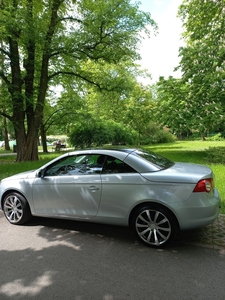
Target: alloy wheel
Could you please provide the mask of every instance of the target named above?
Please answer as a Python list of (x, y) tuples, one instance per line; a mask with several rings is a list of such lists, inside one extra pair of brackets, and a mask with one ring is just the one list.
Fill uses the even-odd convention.
[(8, 219), (10, 223), (18, 223), (22, 219), (24, 212), (22, 203), (20, 199), (15, 195), (10, 195), (5, 199), (4, 203), (4, 207), (3, 207), (6, 218)]
[(140, 239), (149, 245), (158, 247), (164, 244), (170, 239), (172, 232), (172, 226), (170, 221), (168, 217), (162, 212), (158, 210), (154, 209), (144, 209), (137, 215), (135, 223), (135, 228), (138, 235)]

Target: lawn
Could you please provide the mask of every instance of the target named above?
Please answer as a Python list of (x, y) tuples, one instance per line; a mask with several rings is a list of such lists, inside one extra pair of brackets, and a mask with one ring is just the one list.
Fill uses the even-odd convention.
[[(160, 144), (144, 147), (150, 150), (154, 151), (174, 161), (186, 162), (190, 162), (204, 164), (212, 168), (216, 177), (216, 185), (220, 193), (222, 202), (221, 209), (221, 213), (225, 213), (225, 183), (224, 179), (225, 169), (225, 164), (217, 163), (212, 163), (208, 154), (208, 150), (213, 147), (225, 147), (225, 141), (220, 141), (216, 142), (212, 141), (182, 141), (174, 143), (166, 144)], [(22, 162), (18, 163), (14, 162), (15, 160), (15, 156), (9, 155), (5, 156), (1, 156), (4, 152), (0, 150), (0, 180), (5, 177), (21, 172), (28, 170), (36, 169), (62, 153), (51, 152), (47, 154), (39, 153), (39, 161), (31, 162)]]

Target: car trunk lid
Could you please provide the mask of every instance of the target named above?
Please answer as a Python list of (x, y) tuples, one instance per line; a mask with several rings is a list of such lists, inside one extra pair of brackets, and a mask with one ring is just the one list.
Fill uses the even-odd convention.
[(182, 183), (197, 183), (200, 179), (209, 178), (213, 178), (214, 176), (212, 170), (208, 167), (203, 165), (190, 163), (184, 163), (178, 162), (174, 164), (174, 165), (167, 169), (149, 173), (141, 173), (142, 176), (148, 180), (153, 181), (161, 182)]

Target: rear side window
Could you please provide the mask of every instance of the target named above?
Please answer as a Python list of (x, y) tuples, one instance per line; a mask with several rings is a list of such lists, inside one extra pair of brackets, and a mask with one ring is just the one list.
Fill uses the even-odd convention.
[(131, 167), (127, 164), (120, 160), (114, 157), (110, 156), (106, 156), (106, 158), (104, 166), (102, 172), (103, 174), (107, 174), (124, 173), (136, 173), (136, 171)]
[(144, 159), (158, 167), (160, 169), (166, 169), (174, 165), (174, 162), (173, 162), (166, 158), (162, 156), (150, 151), (136, 150), (133, 153), (132, 151), (132, 155), (136, 155), (139, 156)]

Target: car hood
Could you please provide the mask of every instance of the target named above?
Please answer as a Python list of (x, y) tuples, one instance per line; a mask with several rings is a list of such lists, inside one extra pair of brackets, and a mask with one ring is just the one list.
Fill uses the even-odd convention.
[(29, 177), (35, 177), (36, 173), (37, 170), (31, 170), (29, 171), (28, 171), (16, 174), (6, 178), (2, 179), (1, 181), (11, 180), (18, 179), (25, 179)]
[(212, 170), (208, 167), (203, 165), (190, 163), (181, 163), (179, 162), (174, 164), (174, 165), (167, 169), (158, 171), (157, 172), (147, 173), (142, 173), (141, 175), (148, 180), (155, 181), (169, 182), (178, 183), (197, 183), (200, 179), (209, 178), (214, 176)]

